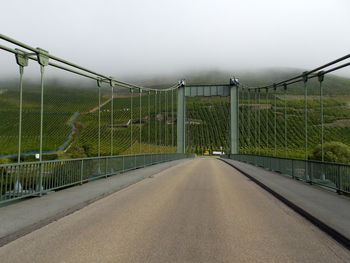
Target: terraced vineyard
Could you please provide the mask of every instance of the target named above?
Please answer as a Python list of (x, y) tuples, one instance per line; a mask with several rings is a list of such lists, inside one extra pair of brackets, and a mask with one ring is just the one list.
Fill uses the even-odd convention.
[[(140, 94), (135, 92), (132, 98), (128, 90), (117, 89), (113, 100), (114, 108), (113, 128), (111, 124), (111, 99), (110, 88), (104, 86), (101, 90), (101, 126), (100, 143), (101, 155), (110, 155), (113, 149), (113, 154), (176, 151), (176, 93), (161, 96), (142, 92), (140, 108)], [(239, 136), (241, 153), (248, 153), (305, 158), (305, 109), (302, 83), (289, 86), (286, 94), (280, 89), (268, 93), (264, 90), (258, 93), (241, 90), (240, 94), (239, 121), (240, 132)], [(72, 87), (56, 84), (47, 84), (44, 96), (45, 104), (43, 149), (47, 158), (72, 158), (90, 156), (96, 156), (98, 152), (98, 88)], [(220, 97), (187, 98), (187, 112), (186, 129), (187, 151), (199, 154), (222, 150), (227, 152), (229, 148), (229, 98)], [(324, 82), (324, 101), (325, 142), (335, 141), (350, 145), (350, 79), (329, 76)], [(5, 162), (14, 161), (18, 150), (18, 87), (12, 84), (0, 83), (0, 116), (2, 122), (0, 128), (0, 155), (7, 158)], [(22, 153), (28, 153), (24, 160), (30, 160), (39, 149), (40, 117), (40, 91), (37, 85), (26, 85), (23, 96)], [(319, 82), (311, 80), (308, 84), (308, 157), (321, 141)], [(260, 83), (253, 79), (247, 79), (244, 83)], [(111, 134), (113, 130), (113, 147), (111, 147)], [(285, 124), (285, 113), (288, 119)], [(172, 104), (175, 112), (170, 109)]]
[[(100, 155), (111, 155), (111, 133), (113, 129), (113, 154), (130, 153), (161, 152), (174, 152), (176, 140), (176, 117), (172, 110), (176, 111), (176, 92), (168, 92), (167, 97), (146, 93), (141, 94), (141, 108), (139, 93), (135, 93), (132, 98), (133, 107), (131, 112), (131, 96), (128, 90), (117, 89), (114, 95), (114, 108), (113, 128), (111, 124), (111, 97), (110, 88), (105, 87), (101, 89), (101, 114)], [(73, 158), (91, 156), (96, 156), (98, 152), (98, 90), (94, 88), (73, 88), (62, 86), (52, 86), (48, 85), (45, 90), (44, 101), (43, 151), (46, 158)], [(0, 156), (7, 159), (2, 162), (16, 161), (18, 148), (19, 110), (18, 100), (19, 96), (18, 87), (8, 87), (2, 83), (0, 87), (1, 92), (0, 99), (0, 115), (2, 122), (0, 129)], [(22, 151), (24, 160), (33, 160), (33, 155), (39, 151), (40, 119), (40, 91), (35, 85), (28, 85), (24, 90), (23, 96), (22, 131)], [(153, 147), (157, 144), (161, 147)]]
[(223, 151), (228, 151), (229, 147), (229, 120), (230, 116), (229, 109), (229, 100), (225, 97), (198, 97), (194, 98), (187, 98), (187, 118), (186, 122), (187, 130), (187, 152), (194, 152), (198, 154), (203, 154), (207, 151), (209, 153), (223, 149)]
[[(305, 116), (304, 101), (299, 95), (288, 95), (285, 105), (284, 95), (279, 94), (273, 95), (271, 94), (267, 100), (265, 93), (263, 99), (251, 101), (247, 100), (248, 94), (246, 93), (241, 94), (240, 121), (240, 148), (241, 153), (248, 153), (275, 156), (283, 156), (301, 158), (305, 158)], [(350, 109), (349, 107), (350, 97), (323, 97), (324, 109), (324, 142), (341, 142), (350, 146)], [(307, 138), (308, 158), (311, 158), (313, 150), (321, 143), (321, 121), (320, 102), (318, 97), (314, 96), (308, 96), (307, 124)]]
[[(245, 153), (286, 157), (305, 158), (305, 143), (306, 139), (305, 120), (305, 112), (307, 112), (307, 158), (312, 159), (314, 150), (321, 142), (321, 126), (320, 89), (318, 81), (314, 79), (307, 83), (308, 92), (307, 97), (307, 111), (305, 111), (304, 89), (302, 83), (290, 85), (285, 92), (282, 88), (266, 91), (265, 89), (258, 92), (240, 89), (239, 102), (239, 137), (240, 153)], [(224, 98), (194, 98), (188, 99), (188, 111), (188, 150), (200, 154), (207, 152), (211, 153), (213, 150), (220, 151), (221, 146), (226, 152), (229, 148), (229, 101)], [(330, 76), (323, 82), (324, 142), (340, 142), (350, 147), (350, 83), (349, 79)]]

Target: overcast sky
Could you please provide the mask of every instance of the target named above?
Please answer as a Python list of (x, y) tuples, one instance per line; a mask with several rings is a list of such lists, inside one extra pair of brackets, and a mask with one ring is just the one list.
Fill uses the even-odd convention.
[[(309, 69), (349, 53), (350, 47), (350, 0), (344, 0), (180, 0), (138, 0), (13, 0), (2, 1), (0, 16), (1, 33), (33, 46), (43, 48), (55, 55), (108, 75), (119, 76), (166, 74), (177, 72), (196, 71), (206, 69), (221, 69), (233, 71), (241, 69), (268, 67), (288, 67)], [(8, 64), (10, 60), (0, 49), (0, 71), (9, 70)]]

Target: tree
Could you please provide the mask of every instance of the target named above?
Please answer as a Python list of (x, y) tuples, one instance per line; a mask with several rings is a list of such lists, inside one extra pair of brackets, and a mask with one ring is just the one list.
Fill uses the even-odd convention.
[[(341, 142), (331, 141), (333, 142), (328, 142), (324, 143), (324, 161), (330, 162), (341, 163), (350, 163), (350, 147)], [(322, 150), (321, 145), (317, 145), (319, 146), (316, 146), (312, 153), (311, 158), (315, 160), (322, 160)]]

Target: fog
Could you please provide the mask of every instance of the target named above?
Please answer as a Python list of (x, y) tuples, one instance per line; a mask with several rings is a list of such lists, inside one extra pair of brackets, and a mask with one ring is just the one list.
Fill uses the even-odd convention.
[[(2, 2), (0, 19), (1, 33), (35, 47), (40, 47), (55, 55), (104, 74), (127, 79), (175, 74), (177, 76), (191, 72), (210, 70), (220, 70), (232, 72), (265, 68), (292, 68), (309, 69), (345, 55), (349, 53), (350, 43), (349, 27), (350, 23), (350, 0), (266, 0), (262, 1), (254, 0), (237, 1), (233, 0), (178, 0), (174, 1), (164, 0), (137, 1), (133, 0), (34, 0), (26, 1), (12, 0)], [(0, 50), (0, 76), (15, 74), (18, 71), (13, 57)], [(4, 41), (0, 41), (1, 45), (13, 47)]]

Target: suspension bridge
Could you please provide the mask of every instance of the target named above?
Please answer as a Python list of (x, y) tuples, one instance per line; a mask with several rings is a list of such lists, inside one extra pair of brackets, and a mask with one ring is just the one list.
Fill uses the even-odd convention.
[[(0, 262), (282, 262), (347, 262), (350, 256), (350, 147), (350, 80), (333, 74), (349, 68), (350, 54), (292, 77), (262, 86), (249, 85), (232, 76), (226, 83), (193, 83), (183, 80), (168, 86), (142, 86), (128, 83), (89, 69), (56, 56), (41, 48), (36, 48), (1, 34), (0, 54), (18, 68), (19, 76), (15, 83), (8, 80), (0, 81), (0, 114), (2, 119), (0, 142)], [(88, 81), (83, 84), (62, 84), (49, 81), (57, 73)], [(25, 77), (29, 68), (36, 68), (39, 77), (37, 82)], [(219, 151), (220, 157), (205, 156)]]

